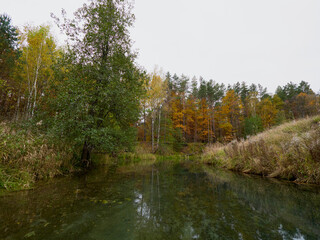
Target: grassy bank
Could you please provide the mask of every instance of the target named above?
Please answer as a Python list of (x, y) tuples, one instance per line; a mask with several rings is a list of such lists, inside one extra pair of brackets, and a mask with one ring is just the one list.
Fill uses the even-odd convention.
[(66, 144), (53, 143), (48, 135), (38, 132), (28, 130), (21, 126), (7, 122), (0, 122), (0, 189), (15, 190), (27, 189), (31, 188), (35, 181), (42, 179), (48, 179), (75, 170), (72, 160), (72, 153)]
[(201, 161), (205, 163), (221, 166), (232, 170), (272, 177), (287, 179), (302, 183), (311, 183), (320, 184), (320, 116), (316, 116), (283, 124), (245, 140), (241, 141), (234, 141), (224, 146), (218, 145), (208, 146), (205, 150), (202, 156)]
[[(74, 152), (78, 152), (69, 145), (58, 140), (45, 131), (41, 131), (39, 126), (27, 126), (20, 124), (16, 124), (8, 122), (0, 122), (0, 191), (13, 191), (33, 188), (35, 181), (49, 179), (58, 176), (68, 174), (75, 171), (81, 170), (79, 163), (79, 156), (76, 156)], [(92, 159), (93, 167), (98, 167), (105, 164), (115, 164), (121, 166), (126, 166), (131, 169), (142, 168), (146, 166), (150, 166), (156, 162), (163, 161), (185, 161), (186, 155), (178, 153), (167, 155), (152, 154), (149, 148), (139, 144), (133, 153), (129, 152), (120, 153), (117, 157), (111, 157), (105, 154), (92, 154)]]
[[(200, 159), (202, 163), (220, 166), (232, 170), (272, 177), (282, 178), (304, 183), (311, 183), (320, 184), (320, 116), (317, 116), (284, 124), (243, 141), (235, 141), (225, 145), (212, 145), (206, 147), (201, 157), (196, 157), (204, 145), (187, 145), (182, 153), (171, 153), (167, 155), (152, 154), (148, 148), (142, 145), (138, 145), (133, 153), (125, 152), (121, 154), (116, 158), (112, 158), (107, 155), (92, 154), (93, 166), (112, 163), (122, 166), (126, 166), (131, 169), (148, 167), (157, 162), (181, 162)], [(48, 134), (35, 130), (31, 131), (24, 127), (3, 121), (0, 125), (0, 189), (13, 190), (30, 189), (37, 180), (46, 179), (76, 171), (77, 165), (72, 148), (66, 144), (52, 139)]]

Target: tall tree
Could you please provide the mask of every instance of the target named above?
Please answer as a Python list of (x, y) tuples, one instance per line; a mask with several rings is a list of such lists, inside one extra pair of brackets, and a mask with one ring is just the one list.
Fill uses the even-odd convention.
[(261, 118), (262, 122), (264, 128), (269, 128), (275, 123), (275, 119), (277, 115), (278, 111), (276, 108), (276, 107), (272, 102), (271, 98), (268, 97), (261, 100), (258, 105), (258, 114)]
[(17, 59), (17, 55), (18, 51), (17, 52), (18, 42), (18, 33), (17, 29), (13, 26), (11, 22), (11, 18), (7, 15), (5, 14), (1, 14), (0, 17), (0, 79), (5, 79), (9, 77), (11, 71), (15, 61)]
[(22, 72), (18, 73), (22, 79), (26, 86), (20, 86), (23, 88), (24, 92), (23, 96), (17, 96), (20, 98), (26, 99), (26, 114), (29, 118), (33, 116), (39, 100), (43, 95), (53, 77), (53, 71), (52, 67), (58, 55), (54, 38), (51, 36), (49, 26), (44, 26), (34, 27), (26, 26), (20, 36), (21, 40), (22, 55), (19, 62), (19, 68)]
[(15, 63), (18, 57), (18, 33), (16, 28), (12, 25), (10, 17), (2, 13), (0, 16), (0, 107), (0, 114), (8, 115), (9, 110), (12, 104), (13, 92), (11, 91), (15, 88), (14, 83), (12, 79), (12, 73), (15, 67)]
[[(166, 81), (163, 80), (161, 76), (161, 70), (160, 72), (155, 69), (150, 78), (151, 78), (148, 88), (147, 93), (148, 101), (148, 105), (151, 116), (151, 133), (152, 151), (155, 151), (159, 146), (160, 139), (161, 121), (161, 117), (162, 109), (166, 96), (166, 90), (167, 88)], [(158, 125), (157, 129), (155, 129), (155, 124), (157, 119)], [(157, 132), (156, 143), (155, 145), (155, 132)]]
[(58, 86), (58, 95), (55, 101), (55, 128), (59, 135), (73, 141), (76, 146), (82, 146), (81, 162), (86, 165), (90, 165), (90, 153), (94, 150), (108, 152), (114, 154), (121, 150), (130, 148), (134, 142), (135, 136), (134, 126), (139, 116), (140, 96), (143, 90), (139, 69), (135, 66), (134, 62), (136, 55), (131, 50), (132, 42), (129, 35), (129, 27), (133, 24), (134, 16), (131, 12), (132, 6), (131, 2), (120, 0), (92, 0), (89, 4), (85, 4), (74, 13), (75, 18), (71, 20), (67, 19), (65, 11), (62, 12), (63, 22), (55, 17), (58, 24), (66, 33), (70, 39), (69, 50), (60, 64), (60, 66), (68, 69), (64, 73), (58, 72), (57, 77), (63, 83)]
[(226, 94), (222, 101), (220, 110), (217, 115), (219, 126), (222, 130), (224, 139), (225, 141), (229, 141), (235, 138), (236, 137), (241, 137), (241, 123), (243, 118), (242, 113), (243, 105), (242, 105), (240, 97), (236, 94), (234, 90), (229, 90)]

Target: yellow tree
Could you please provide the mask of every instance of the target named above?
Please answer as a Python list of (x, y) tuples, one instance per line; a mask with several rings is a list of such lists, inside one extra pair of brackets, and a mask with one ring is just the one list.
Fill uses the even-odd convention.
[(192, 96), (191, 96), (187, 99), (184, 113), (186, 125), (185, 123), (185, 130), (187, 138), (191, 141), (197, 142), (197, 118), (199, 111), (198, 111), (196, 102), (194, 97)]
[(241, 121), (243, 120), (242, 113), (243, 106), (242, 105), (240, 97), (236, 94), (234, 90), (228, 90), (224, 98), (222, 100), (221, 106), (217, 114), (217, 121), (219, 125), (220, 130), (221, 128), (222, 135), (225, 141), (231, 141), (235, 136), (239, 137), (241, 134)]
[(40, 98), (44, 95), (44, 91), (53, 77), (53, 73), (52, 66), (58, 55), (55, 41), (50, 32), (49, 26), (44, 26), (34, 27), (26, 26), (20, 34), (20, 44), (22, 48), (22, 53), (21, 60), (18, 67), (22, 71), (18, 73), (23, 82), (21, 85), (25, 93), (23, 98), (27, 99), (26, 106), (26, 114), (30, 117), (32, 117), (36, 108)]
[(185, 125), (183, 124), (184, 120), (184, 111), (183, 104), (180, 97), (174, 92), (172, 94), (172, 102), (171, 106), (172, 110), (172, 116), (173, 124), (175, 129), (180, 129), (184, 132), (186, 129), (185, 130)]
[(277, 115), (278, 111), (275, 105), (275, 103), (274, 105), (269, 97), (261, 100), (258, 106), (258, 114), (261, 118), (262, 122), (264, 128), (268, 128), (272, 126), (275, 122), (275, 119)]
[[(162, 108), (166, 95), (167, 83), (165, 82), (161, 76), (161, 72), (156, 69), (155, 69), (153, 73), (151, 74), (149, 83), (147, 91), (148, 105), (151, 117), (151, 135), (152, 147), (152, 151), (155, 151), (159, 146), (160, 137), (161, 125), (161, 116)], [(158, 118), (157, 139), (157, 144), (155, 147), (155, 124), (156, 118)]]
[(295, 97), (292, 106), (293, 104), (293, 111), (295, 116), (298, 117), (305, 117), (308, 115), (313, 115), (317, 112), (316, 103), (316, 99), (317, 101), (315, 94), (309, 94), (302, 92)]
[(197, 121), (197, 134), (202, 141), (205, 142), (209, 142), (210, 140), (210, 136), (213, 136), (213, 133), (211, 128), (210, 127), (210, 122), (211, 113), (207, 102), (205, 98), (202, 98), (199, 103), (199, 104), (196, 121)]

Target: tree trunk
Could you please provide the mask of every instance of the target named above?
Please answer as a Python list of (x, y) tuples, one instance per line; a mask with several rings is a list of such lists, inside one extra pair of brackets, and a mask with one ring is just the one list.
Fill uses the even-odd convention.
[(197, 141), (197, 117), (195, 114), (194, 119), (194, 126), (195, 124), (194, 129), (194, 143), (198, 142)]
[(85, 167), (89, 167), (90, 163), (90, 151), (89, 147), (87, 143), (87, 141), (85, 141), (83, 146), (81, 158), (82, 164)]
[(158, 117), (159, 115), (158, 120), (159, 118), (158, 122), (159, 121), (158, 125), (158, 129), (157, 144), (157, 150), (159, 147), (160, 134), (161, 120), (161, 108), (159, 108), (159, 113)]
[(17, 102), (15, 116), (15, 117), (16, 122), (19, 118), (19, 114), (20, 102), (20, 94), (21, 90), (19, 90), (19, 92)]
[(154, 115), (152, 112), (151, 117), (152, 124), (151, 125), (152, 129), (151, 133), (152, 131), (152, 137), (151, 135), (152, 140), (151, 138), (152, 144), (152, 152), (154, 152)]
[(210, 115), (208, 112), (208, 119), (207, 124), (208, 122), (207, 126), (208, 132), (208, 143), (210, 143)]
[(215, 142), (214, 138), (215, 140), (216, 138), (215, 139), (216, 135), (215, 137), (216, 133), (214, 118), (214, 108), (212, 111), (212, 142)]
[(144, 118), (143, 116), (144, 120), (144, 128), (143, 133), (144, 131), (143, 141), (146, 142), (146, 109), (144, 104)]
[(35, 108), (36, 108), (37, 92), (37, 84), (39, 71), (41, 63), (41, 58), (43, 42), (42, 41), (40, 48), (39, 56), (38, 56), (36, 69), (36, 73), (34, 83), (34, 100), (32, 108), (31, 117), (33, 117)]

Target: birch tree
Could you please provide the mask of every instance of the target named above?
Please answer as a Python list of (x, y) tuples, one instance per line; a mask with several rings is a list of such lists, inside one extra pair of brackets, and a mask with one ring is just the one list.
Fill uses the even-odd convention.
[[(44, 95), (45, 90), (48, 86), (53, 77), (52, 65), (53, 65), (57, 56), (57, 52), (55, 40), (50, 33), (50, 29), (49, 26), (41, 26), (37, 27), (25, 26), (20, 35), (20, 43), (22, 51), (22, 55), (20, 59), (20, 66), (21, 72), (17, 74), (24, 80), (25, 84), (20, 85), (24, 92), (24, 99), (26, 99), (25, 109), (26, 117), (33, 117), (39, 101)], [(22, 96), (19, 96), (18, 102), (19, 101)]]
[[(150, 111), (151, 117), (151, 133), (152, 151), (154, 151), (158, 149), (160, 140), (161, 122), (161, 117), (162, 107), (165, 100), (166, 94), (167, 85), (166, 83), (161, 76), (161, 72), (159, 72), (155, 69), (153, 73), (151, 75), (151, 81), (150, 81), (147, 94), (148, 98), (148, 103)], [(158, 127), (156, 130), (155, 127), (156, 118), (158, 118)], [(155, 131), (157, 134), (156, 141), (156, 145), (155, 142)]]

